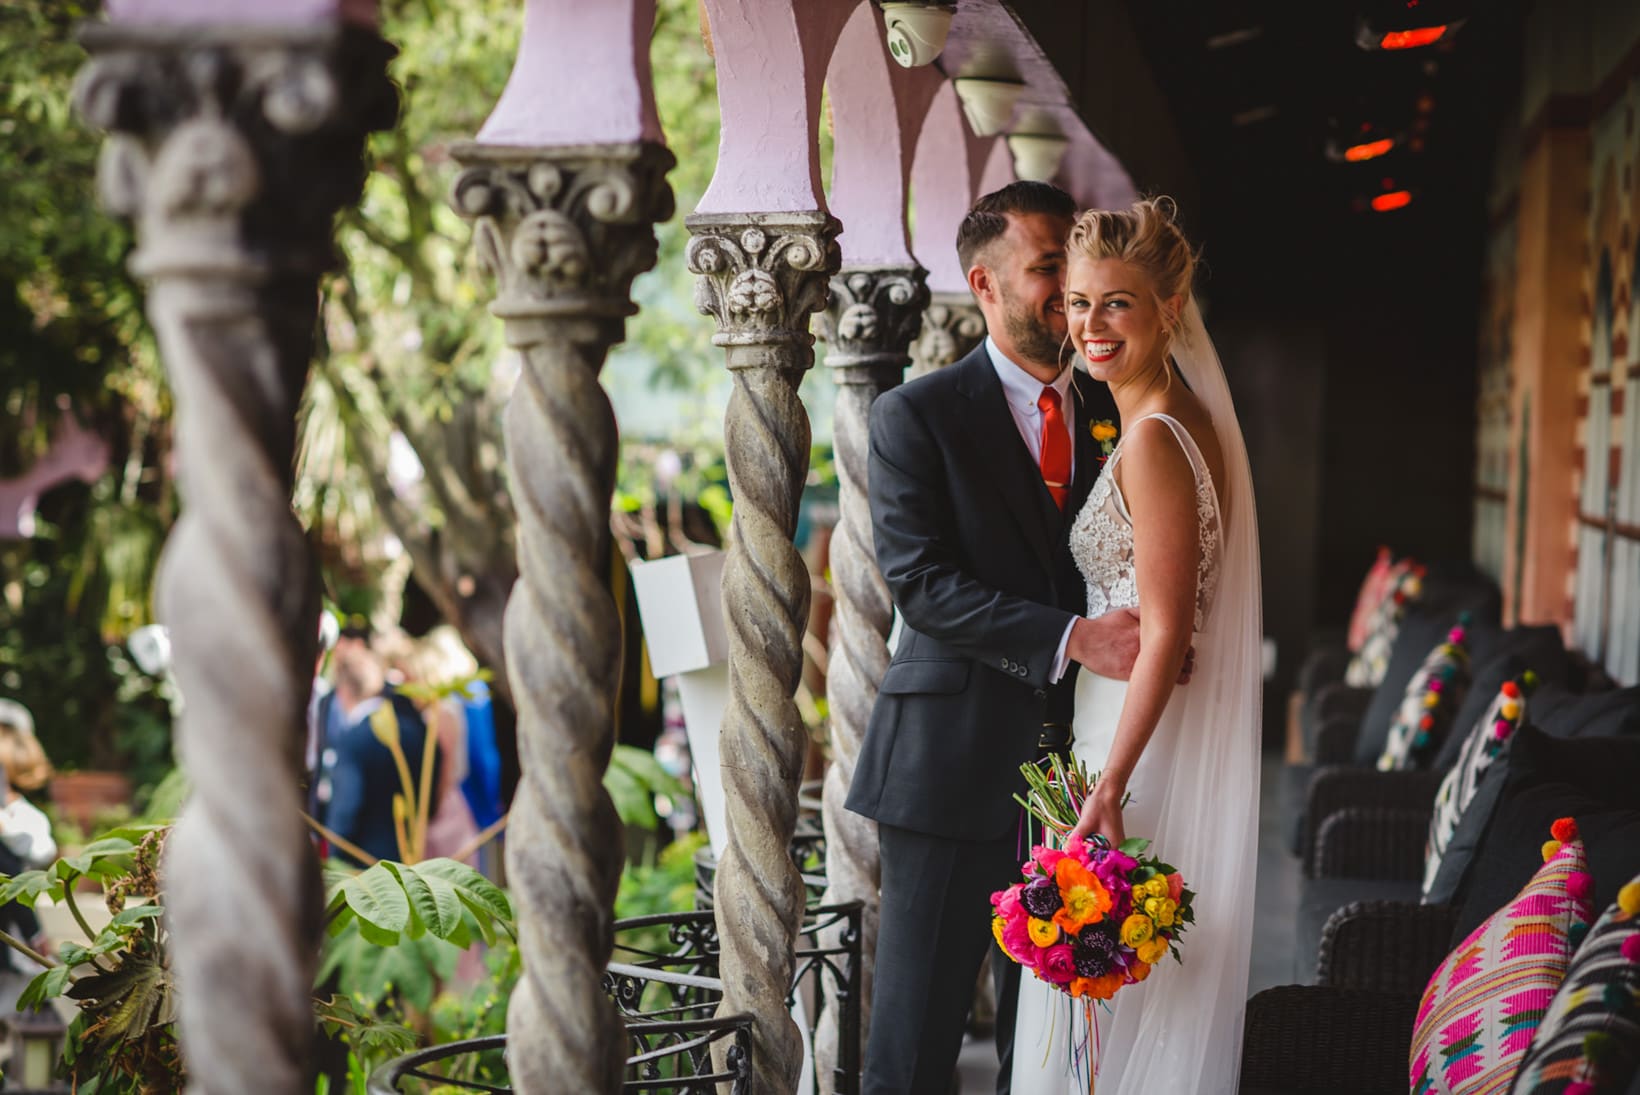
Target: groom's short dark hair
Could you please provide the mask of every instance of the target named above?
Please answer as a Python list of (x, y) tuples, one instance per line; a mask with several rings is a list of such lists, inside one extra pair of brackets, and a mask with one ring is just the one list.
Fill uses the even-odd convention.
[(956, 245), (960, 264), (965, 273), (972, 265), (980, 250), (1006, 232), (1008, 214), (1046, 214), (1073, 219), (1077, 212), (1074, 199), (1065, 191), (1049, 183), (1036, 181), (1020, 180), (1009, 184), (978, 199), (965, 216), (958, 229)]

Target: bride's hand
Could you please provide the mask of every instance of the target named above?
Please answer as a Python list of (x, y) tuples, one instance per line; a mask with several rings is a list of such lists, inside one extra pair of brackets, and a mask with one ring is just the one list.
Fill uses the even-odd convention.
[(1123, 790), (1113, 783), (1102, 781), (1096, 785), (1092, 794), (1085, 800), (1076, 826), (1069, 835), (1086, 839), (1092, 834), (1101, 834), (1115, 847), (1125, 839), (1122, 817), (1121, 802), (1124, 795)]

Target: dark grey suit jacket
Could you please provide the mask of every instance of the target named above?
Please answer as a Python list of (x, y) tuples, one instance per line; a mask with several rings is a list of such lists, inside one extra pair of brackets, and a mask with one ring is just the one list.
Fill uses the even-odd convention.
[(1085, 612), (1085, 586), (1070, 557), (1066, 533), (1099, 471), (1099, 447), (1090, 436), (1090, 421), (1117, 416), (1106, 386), (1078, 377), (1075, 413), (1075, 481), (1064, 514), (1055, 506), (1012, 418), (984, 342), (960, 362), (879, 396), (871, 413), (869, 488), (877, 560), (906, 626), (881, 687), (847, 798), (847, 808), (886, 824), (953, 839), (986, 840), (1004, 836), (1020, 819), (1013, 795), (1025, 788), (1018, 768), (1034, 758), (1043, 721), (1070, 722), (1076, 665), (1056, 685), (1048, 683), (1057, 647), (1072, 617)]

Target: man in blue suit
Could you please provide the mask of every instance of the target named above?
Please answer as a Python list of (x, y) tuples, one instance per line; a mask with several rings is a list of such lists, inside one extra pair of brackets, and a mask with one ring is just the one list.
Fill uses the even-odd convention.
[[(407, 851), (399, 847), (393, 813), (394, 795), (404, 794), (413, 816), (413, 796), (419, 789), (427, 726), (411, 700), (387, 687), (381, 665), (370, 645), (368, 631), (361, 628), (344, 628), (333, 652), (335, 688), (319, 700), (316, 715), (319, 745), (312, 795), (315, 818), (333, 833), (374, 858), (401, 860)], [(378, 736), (373, 720), (381, 721), (384, 706), (396, 722), (400, 745), (413, 785), (406, 794), (393, 754)], [(337, 845), (330, 852), (352, 864), (360, 861), (346, 849)], [(436, 768), (431, 786), (438, 787)]]

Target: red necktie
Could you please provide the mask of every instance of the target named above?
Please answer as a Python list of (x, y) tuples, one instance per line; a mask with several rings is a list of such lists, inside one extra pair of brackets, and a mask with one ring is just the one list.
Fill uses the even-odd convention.
[(1063, 511), (1068, 499), (1072, 470), (1072, 453), (1068, 431), (1062, 414), (1060, 393), (1052, 385), (1043, 388), (1036, 405), (1042, 413), (1042, 426), (1040, 452), (1040, 469), (1044, 480), (1057, 506)]

